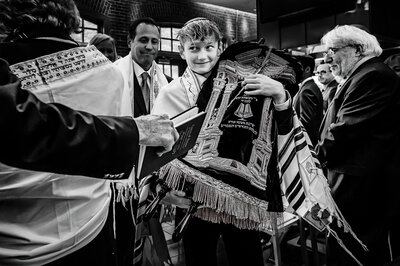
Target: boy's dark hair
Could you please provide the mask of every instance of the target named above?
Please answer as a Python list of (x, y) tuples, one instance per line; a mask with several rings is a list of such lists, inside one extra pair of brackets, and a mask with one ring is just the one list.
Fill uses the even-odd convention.
[(190, 20), (184, 24), (184, 26), (179, 30), (177, 38), (180, 40), (182, 46), (186, 41), (191, 40), (189, 41), (199, 40), (203, 41), (206, 37), (214, 36), (218, 43), (222, 39), (222, 35), (218, 25), (214, 22), (205, 18), (199, 17)]
[(152, 25), (156, 26), (159, 32), (160, 32), (159, 26), (158, 25), (155, 20), (149, 17), (144, 17), (134, 20), (130, 25), (128, 31), (128, 38), (129, 40), (133, 40), (135, 38), (136, 34), (136, 30), (139, 25), (139, 24), (143, 23), (145, 24)]

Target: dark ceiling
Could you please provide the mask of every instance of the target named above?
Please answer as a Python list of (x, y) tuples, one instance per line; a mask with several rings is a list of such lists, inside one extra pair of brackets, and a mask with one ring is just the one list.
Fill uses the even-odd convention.
[(246, 12), (254, 13), (255, 15), (256, 11), (256, 0), (193, 0), (191, 1), (206, 3), (221, 6), (230, 8)]

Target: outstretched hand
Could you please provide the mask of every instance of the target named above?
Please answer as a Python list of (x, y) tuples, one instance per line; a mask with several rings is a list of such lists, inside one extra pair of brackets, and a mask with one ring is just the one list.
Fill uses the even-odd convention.
[(134, 119), (139, 131), (139, 144), (145, 146), (158, 146), (162, 148), (158, 154), (160, 156), (165, 153), (171, 150), (175, 142), (179, 137), (178, 131), (174, 128), (173, 122), (169, 119), (168, 115), (157, 115), (151, 114), (149, 115), (141, 116)]
[(280, 82), (261, 74), (252, 74), (245, 77), (243, 83), (242, 81), (242, 86), (245, 91), (245, 95), (254, 96), (260, 95), (261, 96), (272, 97), (275, 104), (279, 104), (284, 102), (287, 100), (285, 90), (283, 86)]

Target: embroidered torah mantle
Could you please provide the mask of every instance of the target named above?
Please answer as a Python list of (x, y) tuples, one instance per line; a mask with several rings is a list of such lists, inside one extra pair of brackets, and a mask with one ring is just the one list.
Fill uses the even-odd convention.
[[(161, 170), (161, 175), (169, 186), (178, 190), (185, 189), (188, 184), (192, 184), (193, 200), (201, 204), (195, 215), (205, 220), (217, 223), (222, 222), (232, 224), (240, 228), (255, 229), (270, 228), (270, 211), (266, 193), (267, 187), (268, 166), (270, 161), (275, 132), (273, 123), (273, 108), (271, 97), (245, 96), (240, 83), (247, 75), (256, 73), (265, 75), (278, 80), (285, 84), (295, 84), (295, 74), (290, 62), (265, 46), (254, 43), (239, 43), (231, 46), (222, 54), (218, 63), (214, 68), (210, 77), (205, 82), (197, 100), (198, 107), (205, 110), (207, 114), (196, 144), (184, 159), (173, 161)], [(279, 184), (275, 192), (281, 201), (281, 193)]]

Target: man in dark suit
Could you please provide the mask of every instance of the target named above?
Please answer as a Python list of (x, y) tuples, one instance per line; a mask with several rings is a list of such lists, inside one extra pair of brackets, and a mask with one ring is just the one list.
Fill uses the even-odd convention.
[(297, 94), (294, 98), (294, 107), (299, 118), (301, 122), (305, 128), (313, 144), (316, 145), (318, 137), (318, 132), (323, 115), (323, 101), (322, 94), (319, 88), (315, 82), (312, 77), (315, 65), (315, 62), (313, 58), (308, 56), (301, 56), (297, 57), (300, 62), (303, 68), (302, 84), (300, 84), (300, 88)]
[(337, 86), (338, 84), (329, 67), (329, 65), (324, 62), (322, 62), (317, 68), (316, 74), (318, 78), (318, 81), (322, 84), (323, 88), (322, 90), (323, 102), (323, 107), (324, 113), (325, 113), (336, 92)]
[[(320, 139), (318, 147), (318, 155), (326, 165), (328, 172), (328, 179), (335, 199), (344, 216), (350, 224), (357, 235), (368, 247), (368, 252), (352, 239), (345, 239), (353, 242), (345, 242), (356, 257), (365, 265), (382, 265), (390, 260), (388, 237), (390, 223), (398, 213), (399, 205), (398, 193), (393, 188), (395, 180), (400, 176), (400, 172), (396, 165), (400, 158), (399, 153), (399, 141), (400, 135), (398, 119), (399, 115), (399, 77), (377, 58), (382, 52), (380, 45), (374, 36), (356, 27), (350, 26), (337, 27), (322, 37), (322, 43), (328, 48), (325, 60), (329, 65), (334, 75), (339, 76), (342, 80), (324, 118), (320, 131)], [(338, 265), (351, 265), (355, 262), (346, 254), (341, 255), (333, 254), (337, 261)], [(341, 252), (341, 248), (336, 249)]]
[(124, 100), (121, 106), (123, 114), (131, 114), (135, 117), (150, 113), (154, 100), (157, 95), (159, 90), (168, 83), (171, 79), (164, 74), (161, 67), (154, 61), (158, 53), (160, 40), (160, 31), (155, 21), (151, 18), (141, 18), (132, 22), (129, 28), (128, 45), (131, 49), (128, 55), (114, 62), (123, 74), (125, 84), (124, 89)]

